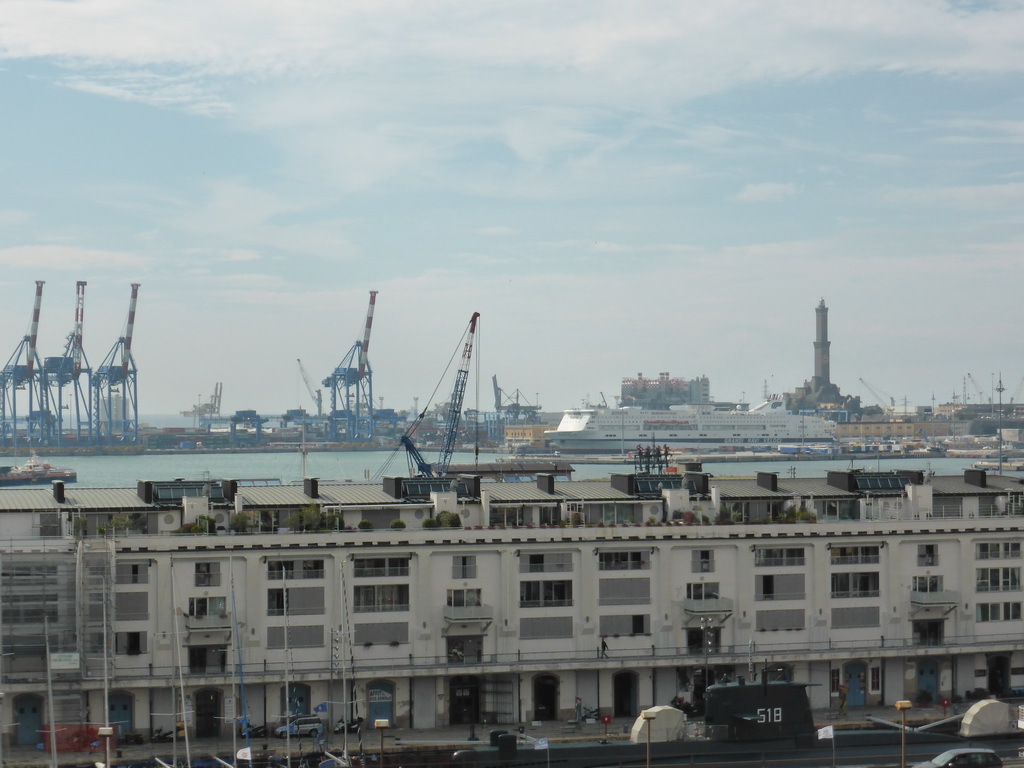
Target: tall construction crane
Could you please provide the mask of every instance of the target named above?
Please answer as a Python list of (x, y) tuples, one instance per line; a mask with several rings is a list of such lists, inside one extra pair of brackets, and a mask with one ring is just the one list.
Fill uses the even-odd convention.
[(137, 368), (131, 349), (133, 337), (139, 283), (132, 283), (128, 315), (124, 334), (117, 340), (95, 372), (92, 380), (93, 394), (93, 418), (98, 442), (102, 444), (121, 444), (134, 445), (139, 443), (137, 380)]
[[(44, 358), (43, 364), (47, 385), (50, 391), (49, 398), (54, 407), (56, 418), (55, 440), (57, 445), (64, 445), (68, 436), (74, 435), (74, 441), (78, 444), (93, 442), (93, 424), (90, 403), (92, 373), (85, 355), (82, 341), (83, 337), (84, 307), (86, 281), (76, 281), (76, 301), (73, 327), (67, 338), (63, 356)], [(70, 431), (65, 423), (64, 411), (73, 412), (73, 417)]]
[[(862, 377), (858, 380), (868, 389), (878, 402), (881, 407), (885, 410), (895, 409), (895, 401), (893, 397), (879, 392), (866, 381)], [(889, 406), (885, 404), (884, 399), (889, 399)]]
[(328, 438), (333, 441), (361, 441), (372, 439), (375, 433), (374, 410), (372, 386), (372, 370), (367, 357), (377, 291), (371, 290), (362, 340), (356, 342), (330, 376), (321, 383), (330, 390), (330, 410), (327, 428)]
[(967, 373), (966, 379), (970, 381), (974, 388), (977, 392), (980, 399), (978, 403), (990, 403), (992, 402), (990, 397), (986, 396), (985, 392), (975, 379), (971, 373)]
[(322, 395), (322, 390), (315, 389), (306, 370), (303, 365), (301, 359), (297, 359), (298, 367), (302, 378), (306, 386), (308, 391), (316, 406), (318, 418), (323, 416)]
[[(39, 280), (36, 284), (32, 316), (29, 331), (23, 338), (0, 373), (0, 445), (16, 445), (18, 440), (19, 401), (27, 401), (24, 412), (26, 443), (41, 443), (52, 428), (52, 416), (49, 411), (48, 392), (36, 345), (43, 287), (45, 281)], [(18, 392), (25, 392), (25, 396), (19, 396)]]
[(448, 407), (440, 452), (437, 460), (433, 465), (426, 461), (414, 443), (413, 436), (426, 414), (426, 408), (419, 416), (415, 422), (401, 438), (401, 444), (405, 447), (409, 461), (410, 471), (414, 469), (424, 477), (444, 477), (450, 464), (457, 438), (472, 352), (479, 313), (473, 312), (465, 337), (461, 361)]

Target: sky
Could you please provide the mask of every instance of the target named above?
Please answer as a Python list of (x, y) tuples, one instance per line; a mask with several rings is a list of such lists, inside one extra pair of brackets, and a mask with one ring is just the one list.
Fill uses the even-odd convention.
[(1024, 398), (1024, 161), (1024, 1), (758, 0), (523, 0), (501, 3), (485, 0), (174, 0), (0, 0), (0, 363), (14, 353), (30, 326), (36, 280), (45, 280), (38, 337), (41, 356), (61, 355), (74, 322), (76, 280), (86, 280), (83, 342), (89, 365), (98, 366), (124, 331), (132, 282), (140, 284), (133, 344), (141, 414), (187, 411), (223, 382), (222, 411), (314, 409), (296, 360), (319, 389), (363, 333), (370, 290), (378, 291), (369, 351), (374, 398), (390, 409), (420, 408), (446, 398), (471, 313), (481, 313), (466, 407), (492, 407), (491, 376), (506, 391), (552, 412), (617, 394), (623, 377), (709, 377), (714, 400), (737, 401), (794, 389), (812, 376), (815, 306), (828, 305), (832, 382), (870, 405), (887, 398), (913, 405), (987, 399), (1001, 374), (1005, 400)]

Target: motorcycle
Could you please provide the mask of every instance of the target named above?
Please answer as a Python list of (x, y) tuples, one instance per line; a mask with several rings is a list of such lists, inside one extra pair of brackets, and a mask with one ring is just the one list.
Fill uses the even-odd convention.
[[(265, 725), (248, 725), (242, 724), (239, 729), (239, 736), (244, 737), (248, 736), (250, 738), (263, 738), (267, 736), (267, 730)], [(248, 726), (248, 734), (245, 732)]]
[(161, 727), (157, 727), (152, 732), (150, 738), (151, 742), (157, 743), (170, 742), (173, 740), (174, 736), (173, 731)]

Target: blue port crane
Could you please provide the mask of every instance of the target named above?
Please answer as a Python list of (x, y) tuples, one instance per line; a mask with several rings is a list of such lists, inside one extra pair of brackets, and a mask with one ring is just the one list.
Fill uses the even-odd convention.
[(355, 342), (341, 362), (322, 383), (330, 392), (330, 411), (328, 415), (327, 430), (328, 439), (335, 442), (350, 442), (370, 440), (374, 436), (375, 428), (372, 381), (372, 368), (368, 359), (368, 351), (377, 291), (371, 289), (368, 309), (362, 339)]
[(446, 475), (456, 444), (464, 399), (479, 312), (473, 312), (465, 337), (461, 361), (448, 407), (438, 460), (433, 464), (428, 463), (416, 446), (413, 437), (426, 413), (425, 409), (406, 433), (400, 439), (407, 452), (410, 471), (416, 470), (421, 476), (441, 478)]
[[(46, 384), (49, 390), (49, 401), (53, 405), (56, 418), (56, 426), (54, 436), (56, 445), (63, 447), (72, 436), (75, 444), (90, 444), (94, 441), (90, 402), (92, 372), (83, 348), (83, 334), (84, 306), (86, 281), (76, 281), (76, 301), (74, 326), (67, 338), (63, 356), (45, 357), (43, 363)], [(65, 410), (68, 414), (70, 425), (65, 420)]]
[(44, 442), (52, 432), (54, 421), (49, 409), (47, 388), (36, 345), (43, 287), (45, 281), (37, 280), (31, 321), (29, 331), (20, 342), (0, 373), (0, 445), (18, 445), (19, 402), (25, 403), (24, 415), (25, 425), (24, 442), (38, 444)]
[(94, 372), (92, 380), (93, 420), (98, 443), (134, 445), (139, 443), (137, 368), (131, 349), (133, 338), (139, 283), (132, 283), (128, 315), (124, 334), (116, 341), (102, 362)]

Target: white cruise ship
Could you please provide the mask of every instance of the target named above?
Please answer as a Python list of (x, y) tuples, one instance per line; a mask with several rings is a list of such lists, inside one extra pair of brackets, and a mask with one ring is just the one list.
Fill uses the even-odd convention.
[(553, 449), (568, 452), (621, 452), (630, 450), (637, 445), (666, 445), (672, 448), (733, 446), (756, 447), (789, 443), (830, 442), (834, 440), (835, 423), (816, 416), (788, 413), (782, 400), (772, 398), (746, 410), (716, 410), (711, 406), (674, 406), (667, 410), (595, 407), (566, 410), (557, 429), (544, 432)]

